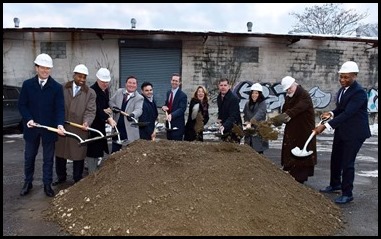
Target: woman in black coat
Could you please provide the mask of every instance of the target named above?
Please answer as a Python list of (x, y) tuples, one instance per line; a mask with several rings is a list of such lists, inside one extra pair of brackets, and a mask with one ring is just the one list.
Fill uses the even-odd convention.
[(203, 141), (203, 128), (207, 123), (209, 119), (209, 115), (208, 108), (209, 110), (208, 95), (206, 89), (202, 86), (198, 86), (192, 97), (190, 102), (189, 109), (188, 119), (185, 127), (185, 131), (184, 140), (188, 141), (192, 141), (196, 140), (199, 141)]

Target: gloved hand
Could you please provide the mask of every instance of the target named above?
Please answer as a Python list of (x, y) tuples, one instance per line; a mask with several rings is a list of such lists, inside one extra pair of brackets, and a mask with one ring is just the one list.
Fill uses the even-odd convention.
[(27, 123), (27, 127), (30, 128), (31, 128), (35, 126), (35, 122), (33, 120), (29, 120)]
[(134, 114), (132, 113), (127, 116), (127, 120), (130, 122), (134, 121), (133, 118), (134, 118)]
[(277, 127), (282, 125), (283, 123), (287, 123), (291, 118), (285, 113), (281, 113), (283, 114), (280, 114), (274, 117), (270, 118), (270, 122), (275, 126)]

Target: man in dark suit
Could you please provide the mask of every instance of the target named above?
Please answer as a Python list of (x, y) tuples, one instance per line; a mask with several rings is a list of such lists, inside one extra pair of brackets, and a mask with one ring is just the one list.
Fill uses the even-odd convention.
[(220, 124), (220, 130), (223, 134), (222, 140), (230, 142), (234, 142), (239, 143), (242, 136), (237, 132), (234, 127), (238, 128), (242, 131), (242, 122), (239, 104), (239, 100), (233, 93), (230, 89), (230, 81), (226, 78), (221, 78), (219, 81), (219, 94), (217, 98), (218, 112), (218, 118), (217, 120)]
[[(109, 87), (111, 79), (111, 75), (110, 71), (106, 68), (101, 68), (97, 71), (96, 76), (97, 80), (94, 84), (89, 87), (94, 90), (96, 94), (96, 112), (95, 117), (90, 127), (99, 131), (104, 135), (106, 135), (105, 123), (108, 123), (111, 127), (115, 127), (117, 123), (115, 121), (109, 114), (105, 112), (105, 109), (109, 109), (109, 100), (110, 98)], [(102, 139), (90, 142), (87, 145), (87, 154), (86, 152), (88, 171), (90, 174), (95, 172), (98, 168), (98, 163), (104, 158), (104, 153), (109, 154), (109, 149), (107, 140), (108, 139), (104, 138)], [(90, 131), (90, 138), (99, 137), (98, 132)]]
[(148, 82), (144, 82), (141, 86), (141, 94), (143, 95), (144, 99), (143, 106), (143, 110), (142, 114), (139, 118), (139, 122), (148, 122), (148, 124), (144, 126), (139, 127), (139, 131), (140, 137), (141, 139), (150, 140), (154, 140), (156, 136), (155, 127), (155, 121), (157, 120), (158, 116), (158, 112), (156, 102), (153, 95), (153, 87), (152, 83)]
[[(62, 85), (53, 79), (50, 75), (53, 64), (52, 58), (48, 55), (43, 53), (36, 57), (35, 62), (35, 69), (37, 73), (34, 77), (23, 82), (22, 88), (20, 94), (18, 107), (23, 119), (24, 132), (23, 136), (25, 141), (24, 162), (24, 185), (20, 193), (21, 197), (27, 195), (32, 188), (36, 157), (40, 143), (42, 141), (43, 153), (43, 177), (44, 191), (47, 196), (52, 197), (56, 194), (51, 187), (53, 176), (53, 172), (55, 144), (58, 138), (57, 133), (64, 137), (65, 130), (63, 126), (65, 118), (64, 98)], [(38, 124), (50, 127), (57, 131), (51, 131), (44, 128), (34, 127)]]
[[(166, 116), (167, 138), (169, 140), (175, 140), (182, 141), (183, 139), (185, 128), (185, 113), (187, 106), (187, 95), (180, 89), (181, 79), (180, 75), (175, 73), (171, 78), (171, 90), (168, 91), (166, 95), (165, 105), (161, 109), (166, 112)], [(168, 122), (170, 122), (170, 128)]]
[(334, 118), (323, 125), (317, 126), (314, 130), (318, 135), (327, 128), (330, 130), (335, 129), (331, 155), (330, 178), (330, 185), (319, 191), (326, 193), (332, 193), (341, 190), (343, 194), (334, 201), (338, 204), (344, 204), (353, 200), (353, 196), (352, 192), (355, 173), (355, 161), (357, 154), (365, 140), (371, 136), (368, 119), (367, 104), (367, 95), (363, 88), (356, 80), (359, 69), (356, 63), (352, 61), (347, 61), (342, 66), (338, 73), (341, 86), (342, 86), (337, 95), (336, 108), (329, 112), (324, 112), (320, 117), (325, 118)]

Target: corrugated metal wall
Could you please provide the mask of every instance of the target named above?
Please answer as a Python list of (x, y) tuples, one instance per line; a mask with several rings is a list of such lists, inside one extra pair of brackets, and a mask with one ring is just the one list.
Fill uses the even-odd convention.
[(171, 74), (176, 73), (181, 73), (181, 45), (178, 41), (176, 44), (171, 44), (174, 42), (155, 42), (144, 40), (138, 41), (120, 40), (124, 42), (120, 44), (120, 82), (119, 87), (124, 87), (127, 77), (131, 75), (135, 76), (139, 82), (138, 90), (140, 93), (140, 86), (144, 81), (148, 81), (152, 83), (154, 88), (154, 95), (159, 108), (164, 104), (166, 92), (170, 89)]

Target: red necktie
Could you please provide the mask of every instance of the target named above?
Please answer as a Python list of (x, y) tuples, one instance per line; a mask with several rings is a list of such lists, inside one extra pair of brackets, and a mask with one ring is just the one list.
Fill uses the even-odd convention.
[(170, 113), (172, 109), (173, 97), (173, 92), (171, 91), (169, 100), (168, 105), (169, 111)]

